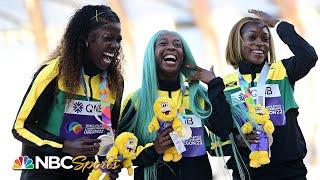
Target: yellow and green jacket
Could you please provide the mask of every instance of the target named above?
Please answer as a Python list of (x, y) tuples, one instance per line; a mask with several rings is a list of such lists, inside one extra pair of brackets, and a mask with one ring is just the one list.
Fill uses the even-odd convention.
[[(311, 45), (295, 32), (293, 25), (286, 22), (281, 22), (277, 28), (277, 32), (281, 40), (288, 45), (294, 56), (282, 60), (271, 64), (268, 74), (266, 84), (277, 85), (279, 89), (285, 114), (285, 124), (279, 126), (275, 126), (275, 130), (273, 134), (273, 142), (271, 146), (271, 153), (270, 164), (268, 164), (268, 168), (263, 167), (259, 168), (259, 171), (248, 168), (251, 178), (267, 178), (271, 174), (276, 175), (277, 178), (289, 179), (293, 177), (305, 175), (306, 171), (303, 163), (303, 159), (306, 155), (307, 152), (306, 145), (302, 132), (299, 126), (297, 118), (299, 114), (298, 106), (294, 98), (294, 86), (297, 81), (307, 75), (309, 72), (315, 65), (318, 59), (317, 55), (314, 49)], [(250, 87), (256, 86), (263, 64), (259, 65), (252, 64), (247, 61), (239, 62), (239, 70), (245, 80), (252, 85)], [(226, 86), (225, 91), (226, 97), (230, 99), (230, 95), (240, 90), (238, 74), (235, 72), (225, 77), (224, 80)], [(247, 148), (237, 147), (244, 162), (248, 165), (250, 150)], [(234, 158), (232, 155), (227, 164), (229, 169), (232, 169), (237, 175), (238, 173), (238, 169)], [(289, 164), (297, 162), (296, 168), (292, 169), (284, 168), (287, 162)], [(226, 114), (231, 112), (222, 111), (221, 114)], [(236, 135), (237, 133), (234, 129), (232, 134)], [(276, 168), (278, 172), (274, 172)], [(234, 176), (239, 178), (239, 175)]]
[[(252, 179), (291, 179), (295, 177), (301, 177), (305, 176), (307, 172), (303, 160), (307, 152), (306, 145), (302, 132), (299, 126), (297, 118), (299, 113), (298, 108), (293, 96), (295, 83), (300, 79), (306, 76), (315, 65), (318, 59), (317, 55), (313, 47), (299, 35), (296, 32), (293, 25), (287, 22), (281, 21), (276, 30), (281, 40), (287, 45), (294, 55), (278, 62), (272, 64), (269, 71), (266, 84), (270, 84), (279, 86), (282, 101), (284, 108), (286, 124), (279, 126), (275, 126), (275, 130), (273, 134), (273, 143), (271, 146), (271, 153), (270, 164), (267, 166), (263, 166), (257, 169), (247, 168)], [(264, 63), (260, 65), (251, 64), (247, 61), (243, 61), (239, 63), (239, 71), (247, 82), (251, 84), (251, 87), (255, 86)], [(230, 98), (230, 95), (240, 90), (237, 73), (233, 73), (224, 78), (226, 97)], [(235, 159), (231, 153), (231, 157), (227, 164), (228, 168), (233, 170), (233, 177), (240, 179), (240, 177)], [(249, 159), (248, 159), (250, 152), (249, 148), (238, 147), (238, 150), (243, 160), (249, 168)], [(218, 111), (217, 116), (232, 114), (230, 111)], [(216, 101), (212, 106), (216, 107), (227, 100), (222, 98), (220, 101)], [(233, 133), (235, 136), (238, 132), (234, 129)], [(247, 175), (245, 179), (250, 179)]]
[[(281, 61), (280, 62), (274, 63), (271, 64), (267, 77), (266, 85), (270, 84), (271, 85), (278, 85), (280, 91), (282, 103), (283, 103), (285, 112), (286, 112), (290, 109), (294, 108), (298, 108), (298, 106), (295, 101), (293, 96), (294, 92), (294, 86), (290, 84), (290, 82), (288, 78), (286, 70)], [(224, 78), (225, 87), (226, 86), (224, 91), (226, 96), (226, 98), (230, 98), (231, 94), (241, 91), (239, 80), (237, 71), (233, 73), (228, 75)], [(252, 82), (252, 75), (250, 74), (242, 74), (244, 80), (248, 83)], [(255, 87), (260, 76), (260, 73), (256, 73), (256, 77), (253, 81), (254, 87)], [(266, 93), (268, 93), (268, 89), (267, 88)], [(269, 92), (272, 93), (272, 91)]]
[[(177, 162), (166, 162), (166, 165), (160, 162), (162, 158), (155, 150), (154, 146), (150, 146), (142, 151), (133, 163), (138, 168), (135, 168), (135, 179), (144, 179), (144, 168), (159, 162), (157, 166), (157, 179), (182, 179), (189, 180), (194, 179), (195, 173), (199, 179), (212, 179), (212, 172), (208, 158), (207, 153), (198, 156), (188, 157), (183, 154), (183, 158)], [(189, 102), (189, 94), (187, 89), (185, 93), (183, 93), (180, 86), (180, 82), (164, 81), (159, 80), (158, 85), (159, 85), (158, 96), (162, 97), (165, 96), (171, 98), (176, 102), (181, 102), (181, 97), (183, 100), (181, 106), (187, 111), (191, 112)], [(207, 119), (203, 120), (202, 127), (204, 134), (205, 151), (210, 149), (211, 142), (205, 129), (205, 126), (211, 131), (222, 137), (227, 137), (232, 127), (232, 121), (223, 121), (223, 118), (217, 118), (219, 117), (210, 115)], [(122, 115), (118, 128), (118, 134), (125, 131), (130, 131), (130, 117), (134, 117), (138, 104), (134, 104), (134, 109), (128, 114), (129, 118), (123, 119), (124, 115), (128, 112), (132, 102), (131, 95), (125, 100), (128, 100), (124, 103)], [(221, 88), (218, 94), (215, 87), (220, 83), (223, 87), (223, 82), (221, 78), (217, 80), (212, 80), (208, 85), (208, 96), (211, 103), (216, 100), (225, 98), (225, 97)], [(220, 111), (223, 109), (228, 109), (229, 107), (227, 102), (212, 110), (215, 111)], [(134, 126), (137, 128), (143, 131), (142, 127)], [(153, 111), (152, 106), (149, 111)], [(207, 106), (203, 103), (202, 103), (205, 108)]]
[[(275, 130), (273, 134), (273, 143), (271, 146), (271, 153), (272, 153), (269, 166), (279, 166), (277, 165), (291, 161), (302, 160), (307, 153), (305, 141), (297, 120), (298, 112), (298, 106), (294, 98), (294, 86), (295, 80), (302, 75), (296, 74), (292, 76), (288, 76), (288, 72), (292, 72), (291, 65), (292, 61), (283, 60), (276, 63), (271, 64), (269, 72), (267, 77), (266, 86), (278, 86), (280, 91), (282, 104), (285, 118), (285, 123), (281, 125), (275, 124)], [(235, 94), (240, 91), (238, 73), (236, 72), (229, 75), (224, 78), (225, 85), (225, 89), (224, 91), (227, 98), (236, 97), (230, 94)], [(244, 63), (240, 63), (239, 68), (244, 80), (256, 86), (260, 73), (262, 67), (257, 67), (252, 71), (248, 64)], [(249, 160), (248, 158), (251, 151), (248, 148), (238, 147), (238, 150), (243, 160), (249, 168)], [(234, 157), (230, 153), (231, 157), (227, 164), (228, 168), (234, 170), (237, 175), (238, 172), (236, 163)], [(258, 171), (248, 168), (251, 178), (260, 177)], [(234, 129), (232, 134), (236, 135), (239, 133)], [(275, 173), (272, 171), (266, 171), (270, 174)], [(266, 169), (264, 167), (260, 167), (261, 171)], [(232, 113), (230, 112), (222, 112), (225, 114)], [(270, 115), (270, 119), (272, 120), (272, 115)], [(294, 174), (298, 173), (289, 171)], [(231, 150), (228, 148), (227, 152)], [(254, 75), (255, 79), (252, 78)]]
[[(87, 100), (82, 87), (81, 86), (76, 94), (71, 94), (67, 92), (62, 80), (58, 78), (58, 69), (59, 59), (55, 59), (41, 67), (35, 75), (24, 97), (13, 127), (12, 132), (15, 138), (19, 140), (23, 143), (23, 149), (22, 154), (30, 157), (46, 155), (61, 155), (63, 146), (64, 138), (60, 136), (61, 125), (63, 120), (64, 112), (67, 104), (67, 100), (70, 96), (74, 100)], [(88, 96), (90, 97), (90, 101), (96, 102), (100, 102), (100, 91), (99, 87), (100, 81), (100, 74), (90, 76), (84, 75), (88, 91)], [(111, 94), (111, 112), (112, 126), (116, 128), (118, 119), (120, 112), (120, 104), (122, 96), (122, 91), (118, 94)]]

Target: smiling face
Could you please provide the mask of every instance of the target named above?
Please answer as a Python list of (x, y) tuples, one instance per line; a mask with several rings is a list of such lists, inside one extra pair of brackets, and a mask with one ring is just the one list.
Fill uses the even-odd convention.
[(169, 115), (172, 110), (169, 106), (169, 103), (167, 102), (161, 102), (160, 105), (161, 105), (161, 109), (160, 110), (163, 114), (168, 115)]
[(120, 34), (120, 24), (118, 23), (112, 23), (110, 22), (105, 25), (97, 29), (90, 32), (89, 32), (87, 41), (88, 43), (88, 47), (86, 52), (87, 60), (91, 61), (92, 64), (97, 68), (102, 71), (106, 70), (109, 66), (112, 61), (112, 60), (116, 59), (116, 57), (120, 48), (120, 43), (122, 39), (121, 35)]
[(134, 156), (137, 146), (138, 142), (138, 140), (134, 135), (133, 133), (125, 132), (123, 132), (116, 138), (115, 143), (118, 148), (119, 152), (124, 158), (129, 158)]
[(184, 57), (183, 46), (181, 40), (175, 35), (169, 32), (167, 32), (160, 35), (156, 43), (155, 44), (155, 55), (156, 59), (157, 67), (158, 78), (162, 80), (176, 80), (179, 76), (180, 70), (182, 66)]
[(134, 139), (132, 138), (128, 138), (127, 142), (124, 146), (125, 150), (126, 150), (131, 153), (132, 152), (134, 152), (134, 146), (135, 148)]
[(248, 25), (244, 25), (242, 29), (241, 30), (242, 43), (241, 44), (241, 54), (244, 59), (254, 64), (260, 64), (267, 60), (269, 51), (270, 51), (270, 35), (268, 29), (265, 25), (261, 24), (250, 24)]
[(176, 118), (177, 114), (177, 108), (176, 104), (171, 98), (165, 97), (159, 97), (154, 103), (153, 109), (154, 109), (155, 116), (156, 116), (163, 121), (172, 121), (175, 116)]

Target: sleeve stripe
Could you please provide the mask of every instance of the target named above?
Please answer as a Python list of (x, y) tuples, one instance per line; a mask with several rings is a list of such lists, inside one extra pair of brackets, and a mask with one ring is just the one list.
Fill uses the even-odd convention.
[(56, 148), (62, 148), (63, 146), (63, 145), (53, 141), (47, 140), (43, 140), (41, 139), (37, 136), (31, 133), (31, 132), (24, 128), (20, 128), (18, 129), (16, 128), (18, 134), (24, 138), (34, 143), (38, 146), (49, 145)]
[(121, 105), (120, 117), (122, 117), (122, 114), (130, 99), (131, 99), (135, 92), (131, 93), (130, 93), (123, 101)]
[(49, 83), (57, 76), (58, 72), (56, 69), (58, 62), (57, 60), (53, 60), (49, 65), (42, 70), (36, 78), (18, 114), (17, 117), (14, 127), (18, 134), (24, 138), (30, 141), (39, 146), (45, 145), (49, 145), (56, 148), (62, 148), (63, 145), (53, 141), (47, 140), (42, 139), (37, 136), (26, 129), (24, 126), (25, 121), (29, 115), (36, 102), (36, 101)]

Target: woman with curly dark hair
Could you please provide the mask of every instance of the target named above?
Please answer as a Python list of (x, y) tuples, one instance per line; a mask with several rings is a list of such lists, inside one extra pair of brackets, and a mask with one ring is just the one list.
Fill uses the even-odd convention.
[[(89, 161), (93, 161), (96, 154), (103, 155), (99, 136), (113, 141), (113, 130), (117, 128), (123, 90), (123, 81), (121, 69), (122, 57), (120, 42), (121, 38), (120, 20), (116, 13), (109, 7), (102, 5), (96, 6), (88, 5), (76, 11), (70, 20), (63, 37), (61, 43), (52, 55), (49, 61), (38, 70), (24, 98), (18, 113), (12, 130), (14, 137), (23, 143), (22, 156), (27, 156), (35, 161), (36, 156), (44, 161), (46, 156), (57, 156), (61, 158), (65, 156), (83, 156)], [(87, 179), (90, 169), (84, 168), (77, 171), (73, 169), (76, 165), (66, 159), (66, 169), (62, 168), (55, 169), (41, 166), (37, 167), (37, 161), (33, 170), (22, 170), (21, 179)], [(117, 171), (110, 171), (110, 178), (118, 177)]]

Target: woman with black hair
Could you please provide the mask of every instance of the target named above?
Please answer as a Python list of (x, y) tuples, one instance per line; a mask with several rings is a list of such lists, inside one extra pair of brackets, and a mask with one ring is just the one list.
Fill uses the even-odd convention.
[[(132, 161), (135, 167), (135, 180), (149, 180), (153, 179), (162, 180), (190, 180), (195, 178), (203, 180), (212, 180), (212, 172), (207, 153), (211, 146), (210, 139), (207, 129), (220, 136), (223, 140), (227, 138), (232, 128), (231, 114), (228, 122), (225, 115), (213, 116), (211, 112), (228, 110), (229, 105), (226, 101), (214, 109), (210, 105), (219, 99), (225, 99), (224, 94), (214, 94), (217, 83), (213, 83), (217, 78), (213, 71), (209, 71), (198, 66), (187, 43), (179, 33), (173, 31), (161, 30), (152, 36), (146, 48), (143, 64), (143, 76), (140, 88), (128, 96), (124, 102), (122, 115), (118, 126), (117, 133), (128, 132), (132, 132), (137, 136), (139, 145), (147, 147)], [(157, 98), (167, 98), (172, 100), (176, 105), (177, 116), (184, 125), (184, 133), (181, 144), (185, 147), (185, 151), (181, 153), (182, 158), (178, 161), (173, 158), (172, 162), (165, 161), (163, 157), (167, 149), (175, 146), (173, 142), (177, 139), (170, 133), (173, 131), (172, 124), (159, 120), (160, 126), (158, 132), (149, 133), (148, 126), (154, 115), (153, 105)], [(170, 112), (172, 107), (167, 107), (166, 103), (163, 103), (164, 114)], [(208, 90), (200, 84), (200, 81), (208, 85)]]
[[(100, 140), (96, 138), (102, 135), (113, 136), (118, 121), (123, 90), (123, 81), (121, 69), (122, 56), (121, 51), (121, 37), (120, 20), (116, 13), (109, 7), (103, 5), (97, 6), (88, 5), (76, 11), (70, 20), (60, 44), (49, 60), (36, 73), (19, 110), (12, 130), (14, 137), (23, 143), (22, 154), (34, 160), (36, 155), (44, 160), (45, 156), (76, 156), (86, 156), (88, 161), (94, 161), (94, 155), (98, 153)], [(90, 169), (75, 171), (74, 168), (67, 170), (61, 168), (53, 170), (39, 167), (40, 169), (22, 171), (21, 179), (87, 179)], [(117, 172), (112, 171), (109, 176), (114, 179), (118, 176)], [(66, 162), (69, 166), (72, 162)]]

